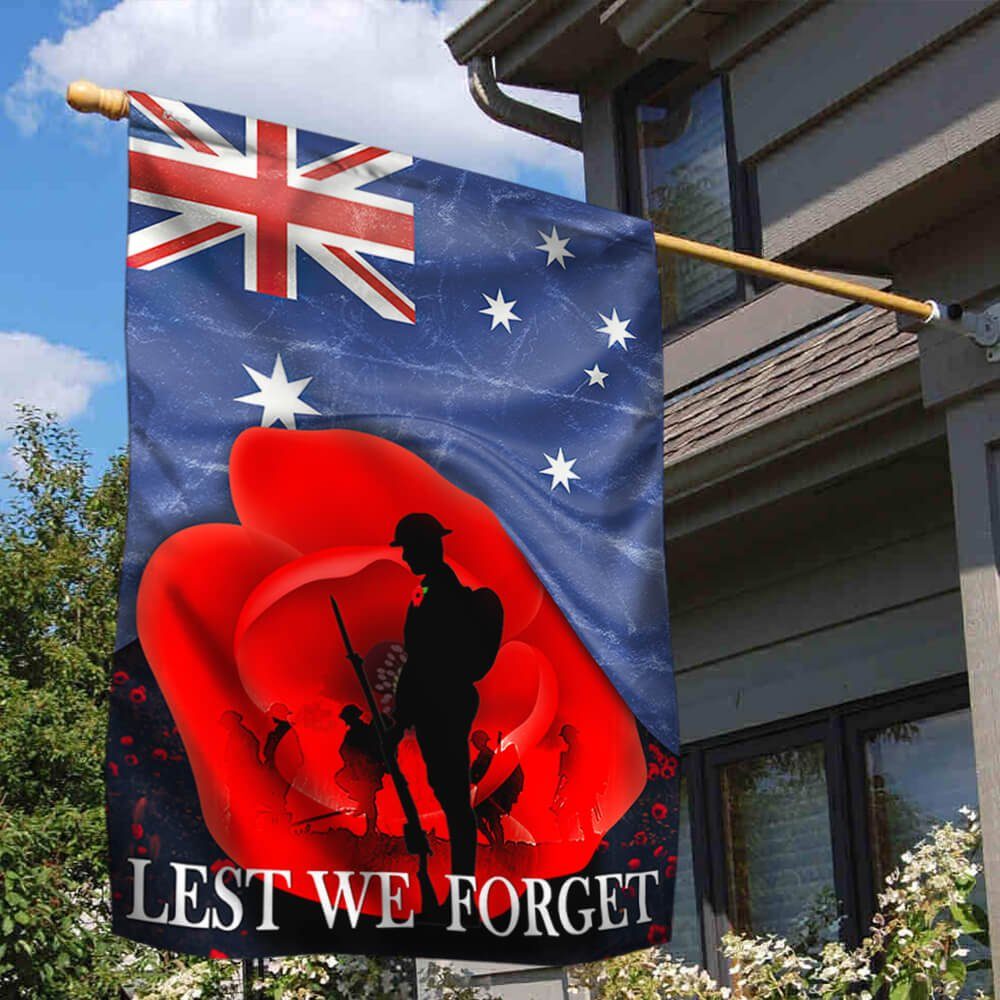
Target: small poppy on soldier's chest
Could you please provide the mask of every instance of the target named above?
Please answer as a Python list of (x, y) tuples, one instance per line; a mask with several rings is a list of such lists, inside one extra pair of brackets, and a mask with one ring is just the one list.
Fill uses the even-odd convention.
[(413, 606), (419, 607), (425, 599), (428, 592), (428, 587), (421, 585), (416, 587), (411, 599)]

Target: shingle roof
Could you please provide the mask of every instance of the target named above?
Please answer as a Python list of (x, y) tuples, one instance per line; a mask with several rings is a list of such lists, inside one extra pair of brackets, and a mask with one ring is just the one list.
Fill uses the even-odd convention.
[(865, 307), (823, 326), (811, 337), (791, 342), (785, 349), (771, 353), (758, 360), (665, 400), (664, 420), (665, 465), (676, 464), (811, 405), (846, 388), (917, 358), (916, 335), (898, 331), (895, 314)]

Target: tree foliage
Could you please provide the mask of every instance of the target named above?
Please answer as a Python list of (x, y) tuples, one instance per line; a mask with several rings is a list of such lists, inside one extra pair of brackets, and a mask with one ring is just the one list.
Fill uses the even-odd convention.
[(11, 452), (15, 471), (7, 476), (9, 495), (0, 514), (0, 818), (0, 997), (34, 998), (117, 997), (119, 975), (113, 966), (121, 946), (107, 933), (104, 892), (106, 843), (102, 778), (108, 660), (113, 648), (116, 590), (123, 546), (127, 467), (124, 455), (113, 457), (96, 484), (88, 481), (89, 460), (72, 431), (37, 410), (21, 409)]

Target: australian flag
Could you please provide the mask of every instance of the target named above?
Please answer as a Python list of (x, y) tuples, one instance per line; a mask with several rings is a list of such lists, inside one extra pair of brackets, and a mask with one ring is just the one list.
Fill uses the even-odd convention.
[(655, 256), (650, 224), (560, 197), (383, 149), (136, 92), (130, 94), (127, 314), (131, 487), (107, 761), (115, 928), (123, 935), (175, 950), (240, 957), (332, 951), (560, 963), (598, 958), (669, 940), (676, 861), (678, 745), (663, 554), (662, 365)]

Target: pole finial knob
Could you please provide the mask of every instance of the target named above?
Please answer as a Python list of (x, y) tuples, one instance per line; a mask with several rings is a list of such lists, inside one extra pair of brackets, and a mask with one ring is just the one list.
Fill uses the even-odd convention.
[(88, 80), (76, 80), (67, 87), (66, 98), (68, 104), (77, 111), (83, 113), (99, 113), (112, 120), (118, 120), (127, 116), (129, 108), (129, 99), (125, 91), (118, 89), (105, 89)]

